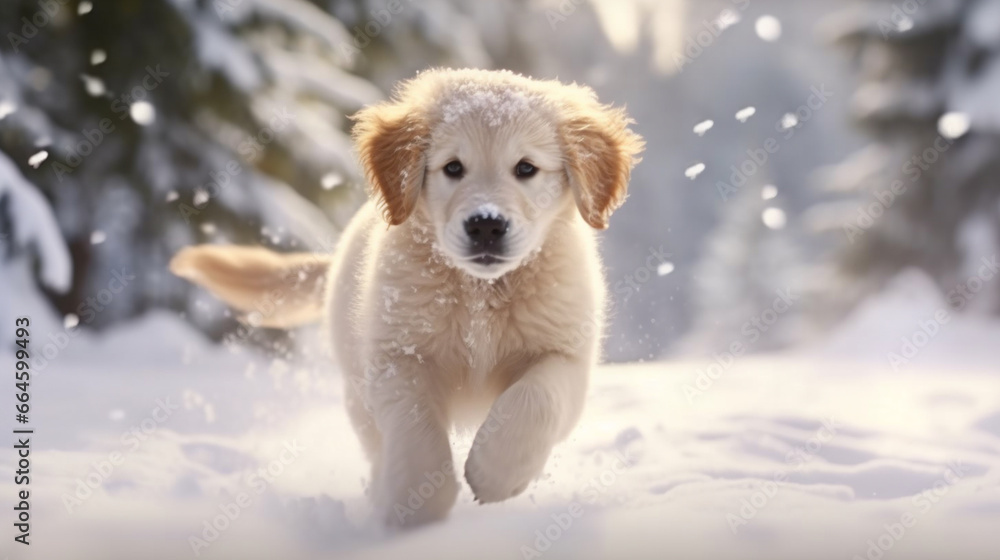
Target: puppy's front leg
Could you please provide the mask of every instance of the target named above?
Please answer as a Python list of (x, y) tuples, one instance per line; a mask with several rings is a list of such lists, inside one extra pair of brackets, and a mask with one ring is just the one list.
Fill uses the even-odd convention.
[(421, 378), (415, 375), (399, 375), (371, 389), (377, 424), (382, 434), (382, 449), (377, 467), (374, 495), (376, 514), (385, 525), (392, 527), (410, 527), (444, 518), (456, 500), (458, 489), (447, 432), (448, 424), (440, 406), (420, 384)]
[(465, 476), (477, 500), (484, 503), (504, 500), (523, 492), (532, 479), (540, 475), (553, 446), (568, 435), (582, 412), (589, 374), (589, 364), (560, 355), (553, 354), (543, 358), (531, 367), (494, 402), (487, 420), (478, 430), (465, 467)]

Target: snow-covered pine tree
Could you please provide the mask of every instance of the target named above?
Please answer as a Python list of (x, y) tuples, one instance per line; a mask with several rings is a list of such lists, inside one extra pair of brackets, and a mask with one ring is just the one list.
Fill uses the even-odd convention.
[[(168, 274), (164, 266), (177, 247), (199, 242), (265, 243), (285, 248), (326, 250), (365, 196), (351, 154), (348, 115), (382, 96), (395, 82), (426, 66), (502, 66), (527, 71), (524, 37), (516, 24), (525, 7), (519, 3), (487, 3), (458, 0), (425, 3), (369, 0), (148, 0), (141, 2), (91, 2), (79, 0), (19, 0), (0, 4), (0, 194), (0, 232), (7, 256), (33, 254), (47, 246), (36, 273), (47, 296), (62, 314), (70, 314), (108, 282), (111, 271), (127, 269), (139, 279), (87, 323), (97, 327), (162, 306), (189, 311), (195, 322), (217, 333), (233, 328), (211, 301), (193, 301), (191, 287)], [(45, 219), (46, 199), (55, 217)]]
[[(158, 306), (188, 311), (196, 323), (218, 334), (233, 328), (211, 301), (194, 301), (191, 287), (167, 274), (166, 262), (180, 246), (201, 242), (263, 243), (289, 249), (328, 250), (365, 195), (351, 152), (348, 114), (380, 98), (393, 82), (429, 65), (491, 66), (491, 59), (478, 34), (483, 19), (513, 20), (512, 9), (459, 1), (426, 4), (361, 0), (315, 3), (304, 0), (147, 0), (140, 2), (92, 2), (77, 0), (26, 0), (0, 3), (0, 234), (6, 256), (33, 255), (43, 290), (61, 314), (74, 314), (82, 303), (105, 287), (114, 271), (126, 270), (138, 279), (86, 323), (99, 327)], [(494, 26), (493, 51), (511, 59), (510, 26)]]
[[(23, 1), (0, 4), (0, 102), (5, 114), (0, 123), (0, 152), (17, 170), (0, 178), (8, 185), (20, 175), (50, 202), (73, 263), (64, 270), (69, 277), (44, 284), (54, 304), (64, 314), (73, 313), (82, 303), (106, 286), (114, 272), (124, 270), (137, 278), (91, 319), (97, 327), (160, 305), (187, 310), (189, 288), (169, 275), (165, 266), (171, 254), (186, 244), (222, 240), (304, 246), (321, 250), (332, 241), (326, 218), (341, 224), (361, 199), (360, 189), (335, 187), (357, 183), (345, 115), (382, 96), (380, 89), (352, 74), (339, 47), (351, 41), (347, 30), (335, 19), (305, 0), (148, 0), (141, 2)], [(31, 240), (15, 235), (25, 224), (42, 219), (8, 202), (4, 218), (13, 234), (8, 250), (19, 251)], [(328, 210), (325, 218), (306, 198)], [(204, 321), (217, 324), (218, 313)]]
[[(849, 52), (860, 83), (853, 100), (854, 116), (874, 140), (873, 144), (820, 176), (822, 187), (846, 198), (818, 206), (809, 213), (814, 226), (835, 238), (837, 271), (828, 284), (829, 310), (845, 310), (905, 267), (918, 267), (934, 278), (945, 294), (973, 276), (983, 262), (1000, 252), (1000, 69), (1000, 0), (953, 0), (934, 2), (871, 0), (827, 23), (834, 40)], [(969, 306), (995, 312), (1000, 311), (1000, 281), (987, 283)]]

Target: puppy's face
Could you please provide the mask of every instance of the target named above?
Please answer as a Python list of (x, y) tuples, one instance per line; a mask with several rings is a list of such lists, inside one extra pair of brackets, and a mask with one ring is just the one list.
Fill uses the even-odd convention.
[(568, 207), (571, 200), (563, 166), (563, 155), (555, 125), (547, 115), (535, 108), (525, 93), (510, 89), (464, 93), (440, 103), (440, 121), (432, 131), (427, 156), (422, 201), (434, 227), (439, 250), (470, 275), (482, 278), (496, 278), (519, 266), (528, 255), (540, 248), (553, 221)]
[(468, 274), (485, 279), (497, 278), (514, 269), (543, 244), (552, 223), (568, 213), (574, 199), (584, 219), (594, 227), (603, 230), (612, 211), (624, 200), (630, 170), (643, 143), (628, 127), (629, 121), (622, 111), (598, 104), (589, 88), (531, 80), (505, 72), (440, 70), (427, 72), (406, 83), (394, 101), (362, 110), (354, 132), (362, 162), (387, 221), (394, 225), (402, 223), (417, 209), (429, 217), (434, 229), (437, 248)]

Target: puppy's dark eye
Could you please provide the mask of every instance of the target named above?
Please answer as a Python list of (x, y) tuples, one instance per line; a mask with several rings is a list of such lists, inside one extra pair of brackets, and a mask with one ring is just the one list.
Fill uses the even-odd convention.
[(454, 178), (461, 178), (464, 173), (464, 168), (460, 161), (455, 160), (450, 162), (445, 165), (443, 169), (445, 174), (449, 177)]
[(538, 172), (538, 168), (531, 164), (525, 161), (521, 161), (516, 165), (515, 170), (515, 175), (519, 178), (529, 178), (533, 176)]

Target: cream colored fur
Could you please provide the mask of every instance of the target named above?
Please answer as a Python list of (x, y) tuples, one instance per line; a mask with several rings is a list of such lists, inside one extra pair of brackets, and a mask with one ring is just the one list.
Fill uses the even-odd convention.
[[(454, 503), (463, 474), (479, 502), (502, 501), (518, 494), (541, 472), (554, 445), (568, 435), (582, 412), (590, 373), (598, 359), (604, 319), (605, 289), (593, 229), (606, 227), (611, 212), (624, 200), (629, 173), (643, 144), (622, 111), (599, 104), (587, 87), (531, 80), (506, 72), (434, 69), (405, 84), (391, 101), (365, 109), (356, 118), (355, 137), (374, 199), (360, 210), (344, 233), (331, 265), (317, 257), (310, 266), (329, 267), (323, 313), (347, 386), (349, 416), (372, 466), (372, 493), (378, 518), (389, 526), (408, 526), (443, 518)], [(179, 255), (173, 269), (246, 311), (253, 282), (239, 279), (240, 249), (189, 248)], [(462, 222), (482, 208), (499, 211), (510, 220), (508, 252), (503, 262), (487, 266), (465, 259)], [(448, 432), (455, 426), (471, 426), (478, 431), (464, 467), (454, 468)], [(441, 168), (458, 158), (468, 171), (459, 181), (445, 176)], [(515, 165), (526, 158), (539, 169), (530, 180), (514, 176)], [(282, 326), (312, 316), (297, 304), (287, 322), (279, 314), (268, 321)], [(283, 268), (303, 267), (302, 255), (291, 256), (268, 277), (279, 278)], [(247, 259), (248, 271), (263, 260)]]

